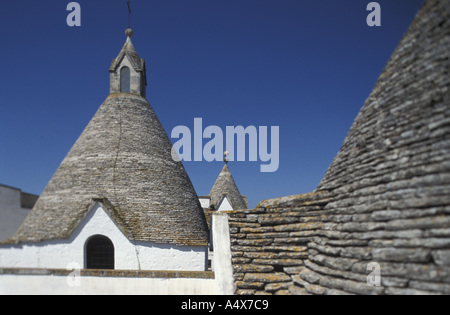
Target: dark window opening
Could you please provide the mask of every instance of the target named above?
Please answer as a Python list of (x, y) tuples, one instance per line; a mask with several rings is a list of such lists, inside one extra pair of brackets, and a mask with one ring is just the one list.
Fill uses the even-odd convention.
[(92, 236), (88, 241), (86, 247), (86, 269), (95, 269), (110, 270), (114, 270), (115, 266), (115, 261), (114, 246), (110, 239), (104, 236)]
[(130, 93), (130, 69), (127, 67), (122, 67), (120, 71), (120, 92), (129, 93)]

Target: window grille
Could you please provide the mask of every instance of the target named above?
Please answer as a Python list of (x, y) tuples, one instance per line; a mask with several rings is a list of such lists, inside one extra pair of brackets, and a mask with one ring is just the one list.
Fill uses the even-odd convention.
[(91, 269), (114, 270), (115, 266), (115, 261), (114, 246), (110, 239), (104, 236), (94, 236), (89, 239), (86, 246), (86, 268)]

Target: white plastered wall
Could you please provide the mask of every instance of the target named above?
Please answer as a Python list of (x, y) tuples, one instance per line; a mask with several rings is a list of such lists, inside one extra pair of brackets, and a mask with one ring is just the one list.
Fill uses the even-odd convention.
[(87, 216), (74, 232), (68, 240), (49, 241), (33, 244), (23, 244), (15, 246), (0, 245), (0, 267), (7, 268), (28, 268), (65, 269), (77, 265), (85, 269), (85, 245), (87, 240), (94, 235), (102, 235), (107, 237), (113, 242), (115, 250), (115, 270), (164, 270), (187, 271), (205, 271), (207, 266), (207, 246), (178, 246), (167, 244), (159, 244), (144, 242), (130, 242), (115, 224), (103, 209), (101, 203), (96, 203)]
[(225, 196), (219, 205), (217, 211), (229, 211), (234, 210), (228, 197), (229, 196)]
[(216, 294), (216, 285), (214, 279), (178, 278), (143, 278), (121, 277), (81, 277), (77, 286), (67, 284), (71, 281), (67, 277), (59, 276), (0, 275), (0, 295), (107, 295), (212, 295)]
[(224, 213), (215, 213), (212, 217), (211, 227), (213, 231), (214, 255), (215, 276), (216, 282), (216, 293), (219, 295), (232, 295), (236, 292), (236, 287), (233, 275), (232, 257), (230, 236), (228, 215)]
[(202, 208), (207, 209), (209, 209), (211, 205), (211, 200), (212, 199), (208, 198), (199, 197), (199, 200)]
[(4, 241), (13, 235), (17, 230), (23, 222), (28, 214), (30, 213), (30, 209), (25, 209), (21, 207), (21, 190), (10, 187), (0, 185), (0, 241)]

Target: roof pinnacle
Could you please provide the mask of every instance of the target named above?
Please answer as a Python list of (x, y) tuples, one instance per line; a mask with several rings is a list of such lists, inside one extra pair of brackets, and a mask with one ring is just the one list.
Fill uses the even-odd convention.
[(226, 151), (224, 153), (224, 161), (226, 165), (228, 164), (229, 160), (228, 155), (229, 157), (229, 153), (230, 152)]
[(131, 28), (127, 28), (125, 32), (125, 33), (127, 36), (127, 37), (131, 38), (133, 35), (134, 34), (132, 29)]

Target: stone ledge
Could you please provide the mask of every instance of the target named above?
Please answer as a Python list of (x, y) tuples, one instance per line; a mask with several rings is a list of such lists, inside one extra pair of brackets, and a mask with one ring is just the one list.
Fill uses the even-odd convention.
[[(211, 279), (215, 279), (215, 273), (207, 271), (146, 271), (124, 270), (90, 270), (82, 269), (80, 272), (80, 276), (85, 277), (103, 277), (148, 278), (176, 278)], [(69, 276), (74, 270), (58, 269), (42, 269), (20, 268), (0, 268), (0, 275), (16, 275), (39, 276), (47, 275), (56, 276)]]

